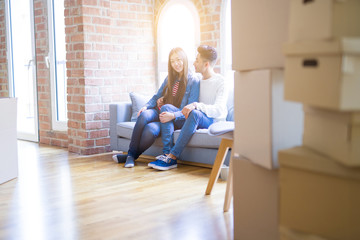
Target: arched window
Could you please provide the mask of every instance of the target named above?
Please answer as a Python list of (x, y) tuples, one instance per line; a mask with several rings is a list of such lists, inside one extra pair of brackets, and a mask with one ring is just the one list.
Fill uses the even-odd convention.
[(193, 70), (193, 63), (196, 57), (196, 49), (200, 43), (200, 19), (196, 8), (190, 0), (170, 0), (162, 9), (157, 23), (158, 63), (158, 84), (161, 84), (167, 75), (167, 67), (168, 55), (171, 49), (175, 47), (181, 47), (186, 53), (189, 60), (189, 69)]

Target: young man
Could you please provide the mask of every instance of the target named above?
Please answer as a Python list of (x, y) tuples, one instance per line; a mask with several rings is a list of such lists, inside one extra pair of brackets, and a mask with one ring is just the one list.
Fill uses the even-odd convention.
[[(202, 80), (200, 80), (200, 87), (199, 102), (195, 102), (185, 106), (182, 110), (185, 120), (181, 121), (168, 121), (170, 118), (175, 119), (175, 117), (163, 107), (162, 112), (159, 116), (161, 124), (161, 133), (164, 146), (163, 151), (164, 155), (158, 156), (156, 161), (149, 163), (149, 166), (159, 170), (168, 170), (177, 167), (177, 159), (197, 129), (206, 129), (214, 122), (226, 120), (227, 110), (226, 104), (227, 100), (227, 90), (225, 86), (225, 79), (219, 74), (215, 73), (213, 68), (217, 59), (217, 52), (213, 47), (205, 45), (197, 47), (198, 54), (194, 63), (195, 71), (202, 74)], [(174, 146), (172, 146), (174, 129), (181, 129), (179, 137)]]

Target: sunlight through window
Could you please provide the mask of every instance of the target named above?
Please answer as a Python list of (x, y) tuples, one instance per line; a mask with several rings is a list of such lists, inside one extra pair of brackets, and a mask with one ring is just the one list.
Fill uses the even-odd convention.
[(189, 69), (193, 69), (192, 64), (196, 56), (196, 49), (200, 42), (200, 22), (198, 13), (193, 3), (187, 0), (183, 1), (169, 1), (162, 11), (159, 18), (158, 25), (158, 56), (159, 78), (160, 76), (159, 82), (162, 82), (167, 75), (167, 67), (168, 55), (171, 49), (175, 47), (179, 47), (183, 48), (187, 55), (189, 60)]

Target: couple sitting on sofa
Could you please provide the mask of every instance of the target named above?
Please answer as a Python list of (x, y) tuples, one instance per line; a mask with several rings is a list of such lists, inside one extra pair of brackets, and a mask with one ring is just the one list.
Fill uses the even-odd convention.
[[(217, 59), (217, 55), (216, 50), (212, 47), (203, 45), (198, 47), (198, 54), (194, 63), (195, 71), (203, 76), (200, 81), (191, 74), (188, 73), (188, 61), (185, 52), (180, 48), (175, 48), (170, 51), (168, 65), (168, 76), (158, 91), (138, 113), (138, 117), (133, 131), (130, 144), (129, 149), (127, 154), (119, 154), (113, 156), (114, 161), (118, 163), (125, 162), (124, 166), (128, 168), (134, 167), (136, 159), (148, 148), (152, 145), (157, 137), (161, 134), (163, 145), (163, 155), (156, 157), (156, 161), (149, 163), (148, 166), (160, 170), (168, 170), (177, 167), (177, 159), (197, 129), (207, 129), (213, 122), (225, 120), (227, 113), (227, 92), (224, 79), (221, 75), (215, 73), (213, 69)], [(180, 136), (173, 145), (173, 134), (176, 129), (181, 129)]]

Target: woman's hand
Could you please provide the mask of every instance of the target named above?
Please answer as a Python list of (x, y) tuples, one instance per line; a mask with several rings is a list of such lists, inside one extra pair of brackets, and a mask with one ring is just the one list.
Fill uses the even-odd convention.
[(164, 104), (164, 97), (162, 97), (158, 99), (157, 102), (157, 107), (160, 109)]
[(147, 110), (147, 108), (145, 105), (144, 107), (142, 107), (139, 111), (137, 115), (138, 117), (143, 111)]
[(170, 121), (174, 119), (175, 119), (175, 115), (173, 113), (167, 112), (163, 112), (159, 114), (159, 118), (161, 123), (165, 123)]

